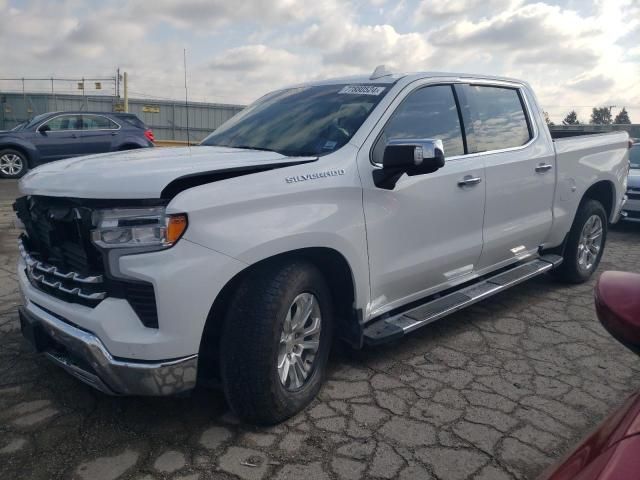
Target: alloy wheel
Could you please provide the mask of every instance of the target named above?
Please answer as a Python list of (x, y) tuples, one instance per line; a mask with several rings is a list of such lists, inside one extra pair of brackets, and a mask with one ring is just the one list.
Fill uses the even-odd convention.
[(10, 153), (6, 153), (0, 157), (0, 173), (9, 176), (15, 176), (19, 175), (22, 171), (24, 167), (24, 163), (22, 158), (16, 154)]
[(593, 215), (588, 218), (584, 225), (581, 233), (577, 251), (578, 261), (578, 265), (585, 270), (591, 270), (594, 266), (602, 247), (603, 233), (603, 225), (600, 216)]
[(303, 387), (313, 372), (315, 360), (320, 344), (320, 338), (322, 323), (321, 312), (317, 298), (311, 293), (305, 292), (296, 296), (288, 310), (283, 325), (279, 345), (277, 366), (279, 379), (284, 387), (290, 391), (298, 390)]

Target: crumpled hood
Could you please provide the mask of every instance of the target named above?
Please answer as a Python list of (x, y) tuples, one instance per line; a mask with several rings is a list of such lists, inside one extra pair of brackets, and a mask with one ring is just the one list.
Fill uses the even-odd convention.
[(206, 175), (214, 182), (216, 172), (238, 172), (251, 173), (269, 168), (274, 168), (316, 160), (312, 158), (287, 157), (275, 152), (238, 149), (226, 147), (198, 146), (194, 147), (164, 148), (150, 148), (80, 157), (48, 163), (28, 172), (19, 183), (22, 194), (95, 199), (139, 199), (160, 198), (165, 187), (178, 179), (193, 178)]

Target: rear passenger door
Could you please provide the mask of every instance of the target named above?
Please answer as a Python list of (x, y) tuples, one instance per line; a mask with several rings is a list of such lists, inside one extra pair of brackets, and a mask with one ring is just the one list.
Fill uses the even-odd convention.
[(486, 199), (483, 234), (484, 244), (481, 258), (478, 263), (478, 269), (488, 269), (508, 264), (536, 253), (549, 234), (552, 223), (552, 209), (555, 190), (555, 154), (546, 137), (538, 134), (540, 126), (536, 125), (529, 109), (524, 87), (505, 85), (480, 84), (464, 86), (461, 90), (469, 108), (470, 120), (466, 126), (469, 153), (484, 157), (486, 184)]
[(120, 125), (103, 115), (82, 114), (82, 130), (81, 134), (83, 154), (87, 155), (90, 154), (103, 153), (111, 151), (111, 146), (120, 129)]

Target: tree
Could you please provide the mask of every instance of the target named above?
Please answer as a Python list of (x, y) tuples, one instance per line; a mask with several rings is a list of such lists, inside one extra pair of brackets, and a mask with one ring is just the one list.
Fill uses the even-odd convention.
[(573, 110), (569, 112), (562, 122), (565, 125), (578, 125), (581, 123), (580, 122), (577, 117), (577, 113)]
[(556, 125), (555, 124), (555, 123), (550, 120), (548, 112), (544, 111), (543, 112), (544, 118), (547, 125), (548, 127)]
[(599, 125), (608, 125), (612, 123), (611, 111), (609, 107), (593, 107), (591, 117), (590, 124)]
[(616, 124), (631, 124), (631, 122), (627, 111), (625, 107), (622, 108), (622, 109), (615, 118), (613, 123)]

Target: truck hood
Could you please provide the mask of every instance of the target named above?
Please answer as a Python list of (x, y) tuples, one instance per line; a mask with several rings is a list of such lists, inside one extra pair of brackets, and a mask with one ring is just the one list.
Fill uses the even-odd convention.
[(275, 152), (208, 146), (171, 148), (150, 148), (80, 157), (48, 163), (28, 172), (20, 182), (20, 191), (26, 195), (39, 195), (63, 197), (101, 199), (135, 199), (170, 198), (185, 188), (226, 178), (314, 161), (316, 157), (287, 157)]

